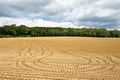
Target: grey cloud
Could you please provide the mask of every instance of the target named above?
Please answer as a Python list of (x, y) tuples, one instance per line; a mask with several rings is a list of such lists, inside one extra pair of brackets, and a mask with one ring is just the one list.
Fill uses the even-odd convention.
[[(55, 4), (55, 0), (54, 1), (52, 0), (32, 0), (34, 1), (27, 0), (23, 0), (19, 1), (20, 0), (16, 1), (13, 1), (13, 3), (11, 2), (7, 3), (3, 2), (0, 2), (0, 11), (1, 9), (0, 14), (1, 12), (0, 16), (15, 17), (13, 16), (20, 17), (26, 17), (27, 14), (29, 16), (31, 14), (35, 14), (40, 16), (45, 15), (51, 15), (52, 16), (60, 13), (65, 11), (65, 9), (59, 7), (59, 9), (57, 6), (53, 5), (53, 1)], [(15, 13), (19, 13), (17, 15), (13, 14)], [(7, 13), (7, 11), (9, 12), (11, 13)], [(22, 12), (22, 16), (21, 14)], [(7, 15), (4, 15), (5, 14)]]
[[(0, 3), (0, 17), (16, 17), (14, 18), (24, 17), (29, 19), (40, 18), (44, 19), (45, 16), (46, 20), (48, 15), (49, 20), (55, 22), (60, 22), (71, 21), (77, 26), (97, 27), (114, 28), (120, 28), (119, 26), (120, 24), (120, 1), (118, 0), (83, 0), (70, 0), (73, 2), (69, 3), (71, 1), (69, 0), (61, 0), (61, 4), (60, 1), (60, 0), (25, 0), (1, 0)], [(107, 14), (102, 17), (101, 15), (106, 13), (107, 12), (110, 14)], [(101, 12), (103, 10), (106, 12)], [(69, 6), (66, 6), (67, 5)]]
[[(75, 24), (79, 26), (95, 27), (103, 28), (114, 29), (120, 29), (120, 1), (116, 0), (105, 0), (107, 1), (99, 0), (98, 0), (93, 3), (88, 3), (90, 4), (89, 6), (85, 6), (84, 10), (85, 8), (85, 10), (88, 9), (88, 10), (92, 8), (92, 10), (87, 13), (89, 14), (83, 13), (87, 15), (85, 15), (81, 17), (81, 15), (79, 18), (79, 15), (75, 23)], [(102, 16), (102, 14), (106, 14), (109, 10), (109, 14), (107, 15)], [(102, 3), (99, 2), (103, 1)], [(103, 11), (103, 12), (100, 11), (104, 10)]]
[(114, 26), (114, 28), (118, 28), (119, 26), (119, 24), (118, 19), (111, 17), (99, 17), (95, 16), (93, 17), (86, 17), (82, 19), (80, 19), (77, 23), (77, 25), (82, 26), (82, 25), (92, 27), (105, 28), (112, 29)]
[(118, 9), (116, 10), (120, 9), (120, 1), (118, 0), (107, 0), (106, 4), (105, 2), (104, 4), (104, 0), (102, 4), (97, 3), (99, 4), (97, 5), (102, 7), (100, 8), (107, 9)]
[[(27, 17), (25, 16), (33, 13), (39, 14), (42, 13), (45, 13), (46, 12), (45, 7), (46, 5), (50, 5), (48, 4), (52, 2), (52, 0), (32, 0), (34, 1), (26, 0), (20, 0), (22, 1), (17, 0), (19, 1), (14, 1), (8, 2), (0, 1), (0, 16), (11, 17), (15, 17), (13, 16), (18, 17)], [(16, 16), (15, 14), (16, 12)], [(22, 16), (21, 14), (22, 12)]]
[(117, 22), (117, 19), (109, 16), (107, 17), (101, 17), (94, 16), (90, 17), (85, 17), (79, 20), (82, 22), (90, 22), (88, 21), (93, 22), (102, 22), (100, 23), (105, 22), (113, 22), (113, 21)]

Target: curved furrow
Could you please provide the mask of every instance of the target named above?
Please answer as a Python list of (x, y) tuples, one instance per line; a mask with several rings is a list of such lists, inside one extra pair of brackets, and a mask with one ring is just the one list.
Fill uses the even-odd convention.
[[(84, 58), (87, 58), (89, 60), (89, 63), (85, 65), (84, 66), (80, 64), (79, 66), (80, 66), (80, 69), (78, 67), (75, 72), (76, 72), (75, 74), (79, 74), (80, 71), (80, 74), (84, 72), (92, 73), (92, 74), (97, 72), (97, 73), (100, 72), (100, 73), (105, 71), (110, 71), (113, 70), (115, 68), (115, 65), (114, 64), (111, 64), (112, 61), (110, 59), (108, 59), (105, 57), (101, 60), (101, 59), (98, 59), (97, 60), (92, 58), (92, 57), (86, 56)], [(97, 55), (97, 57), (101, 57), (100, 55)], [(83, 66), (81, 71), (81, 66)], [(93, 65), (95, 61), (95, 65)], [(105, 63), (103, 65), (101, 63)], [(81, 55), (79, 56), (81, 58)], [(90, 69), (90, 67), (93, 67)], [(59, 49), (58, 47), (57, 49)], [(59, 69), (58, 67), (57, 69)], [(73, 71), (71, 73), (73, 73)], [(102, 77), (101, 79), (103, 79)], [(62, 66), (61, 66), (63, 68)], [(55, 50), (55, 49), (54, 50)], [(70, 51), (70, 50), (69, 50)], [(66, 52), (67, 52), (67, 51)], [(64, 52), (63, 52), (64, 53)], [(74, 53), (74, 52), (73, 52)], [(103, 56), (102, 56), (103, 57)], [(88, 57), (89, 57), (89, 58)], [(49, 63), (49, 62), (48, 62)], [(57, 63), (56, 63), (57, 64)], [(64, 63), (63, 63), (64, 64)], [(69, 67), (69, 66), (68, 67)], [(75, 69), (75, 68), (74, 68)], [(95, 75), (95, 74), (94, 75)]]
[[(24, 55), (22, 55), (21, 57), (24, 57), (24, 58), (22, 58), (20, 61), (16, 62), (16, 66), (19, 67), (20, 69), (31, 70), (29, 69), (29, 66), (27, 66), (27, 64), (26, 64), (27, 60), (30, 60), (31, 58), (35, 56), (33, 53), (31, 53), (31, 48), (30, 47), (32, 47), (31, 44), (28, 44), (28, 45), (23, 52), (20, 52), (21, 54), (24, 54)], [(23, 53), (24, 52), (24, 53)]]
[[(106, 58), (101, 58), (101, 56), (100, 57), (97, 56), (98, 57), (92, 58), (92, 64), (89, 64), (88, 66), (79, 65), (79, 66), (83, 66), (82, 68), (80, 67), (78, 71), (79, 73), (81, 73), (81, 71), (80, 71), (82, 69), (83, 71), (82, 72), (87, 72), (87, 73), (96, 73), (96, 72), (98, 73), (98, 72), (110, 71), (110, 70), (113, 70), (115, 67), (114, 63), (112, 63), (108, 60)], [(80, 72), (79, 71), (80, 71)]]
[[(70, 64), (70, 67), (68, 63), (65, 64), (63, 63), (60, 65), (59, 63), (56, 63), (53, 65), (53, 64), (49, 64), (49, 62), (46, 63), (46, 62), (43, 62), (43, 61), (46, 58), (47, 59), (47, 57), (44, 57), (45, 58), (39, 59), (39, 60), (36, 60), (36, 62), (33, 63), (39, 67), (41, 66), (43, 67), (43, 69), (46, 68), (48, 70), (50, 69), (50, 71), (52, 71), (57, 73), (63, 72), (64, 69), (65, 71), (71, 71), (71, 69), (74, 69), (75, 68), (75, 66), (72, 66), (73, 64)], [(87, 63), (90, 63), (90, 59), (86, 58), (88, 62)], [(71, 73), (74, 73), (75, 71), (73, 71)], [(55, 50), (54, 48), (53, 50)], [(57, 64), (59, 64), (58, 66)], [(68, 68), (70, 69), (68, 70)], [(84, 57), (81, 57), (84, 58)], [(65, 65), (67, 65), (65, 66)], [(59, 49), (59, 48), (58, 48)], [(62, 52), (63, 53), (63, 52)], [(54, 56), (54, 55), (53, 56)], [(43, 60), (42, 59), (43, 59)], [(42, 60), (42, 61), (41, 61)], [(55, 60), (56, 61), (56, 60)], [(61, 61), (62, 61), (62, 60)], [(62, 69), (62, 70), (61, 70)]]
[(40, 63), (44, 64), (39, 60), (41, 59), (45, 57), (46, 57), (46, 55), (45, 51), (46, 51), (44, 47), (43, 49), (44, 45), (43, 47), (41, 43), (39, 45), (38, 43), (39, 47), (39, 50), (40, 48), (41, 54), (37, 57), (39, 58), (34, 59), (34, 61), (32, 63), (38, 67), (40, 67), (36, 64)]
[[(26, 53), (24, 52), (28, 46), (28, 43), (25, 41), (24, 41), (22, 46), (20, 46), (22, 47), (17, 50), (18, 55), (14, 57), (16, 58), (14, 59), (22, 59), (22, 57), (24, 57)], [(21, 44), (22, 44), (22, 43), (21, 42)]]
[[(15, 41), (11, 43), (9, 47), (9, 50), (6, 50), (6, 51), (9, 51), (9, 53), (8, 52), (4, 52), (4, 54), (7, 54), (4, 56), (3, 57), (6, 57), (2, 59), (2, 61), (17, 61), (18, 59), (16, 58), (21, 55), (21, 54), (18, 52), (26, 48), (22, 46), (26, 45), (24, 41)], [(18, 42), (22, 44), (13, 44)], [(2, 55), (3, 55), (3, 52)], [(5, 50), (4, 50), (5, 51)], [(1, 61), (1, 60), (0, 61)]]
[[(45, 54), (39, 57), (37, 57), (39, 61), (39, 62), (36, 62), (36, 59), (35, 60), (33, 59), (33, 61), (32, 62), (29, 62), (26, 60), (31, 59), (31, 57), (30, 58), (28, 58), (21, 61), (17, 65), (22, 68), (29, 71), (30, 70), (30, 71), (37, 71), (37, 72), (40, 72), (43, 71), (46, 72), (46, 73), (49, 72), (49, 74), (53, 74), (55, 71), (51, 70), (51, 65), (46, 65), (46, 69), (45, 66), (42, 65), (43, 63), (41, 63), (42, 62), (41, 59), (43, 59), (52, 56), (53, 54), (52, 52), (50, 52), (50, 50), (45, 45), (44, 48), (41, 49), (44, 51), (44, 53), (42, 52), (42, 54)], [(41, 65), (37, 65), (37, 64), (41, 64)], [(52, 68), (55, 68), (52, 66)], [(45, 51), (47, 52), (45, 53)], [(36, 57), (35, 55), (34, 57)], [(42, 45), (43, 46), (43, 44)], [(50, 53), (48, 54), (48, 53)], [(30, 52), (30, 51), (29, 51)], [(47, 54), (47, 55), (46, 54)], [(62, 74), (62, 73), (61, 74)], [(55, 75), (55, 74), (54, 75)]]
[[(27, 52), (26, 53), (31, 55), (28, 58), (26, 58), (21, 61), (17, 65), (20, 67), (21, 66), (21, 67), (24, 67), (26, 70), (33, 70), (33, 71), (39, 70), (39, 68), (36, 68), (34, 65), (29, 65), (29, 64), (32, 64), (35, 58), (36, 59), (38, 57), (38, 55), (36, 56), (34, 52), (31, 52), (32, 51), (32, 48), (28, 48)], [(51, 52), (50, 55), (46, 55), (46, 56), (40, 58), (44, 58), (44, 57), (47, 57), (53, 54)], [(36, 47), (36, 48), (34, 47), (35, 49), (37, 49), (36, 51), (38, 51), (38, 48)], [(27, 62), (30, 61), (32, 59), (32, 62)], [(32, 47), (31, 45), (30, 47)], [(43, 51), (42, 54), (43, 54)], [(49, 52), (49, 51), (47, 50)], [(28, 63), (30, 63), (28, 64)], [(36, 45), (36, 44), (35, 45)], [(35, 51), (35, 50), (34, 51)], [(38, 52), (37, 52), (38, 53)], [(48, 54), (48, 53), (47, 54)], [(41, 55), (40, 55), (41, 56)]]
[[(85, 72), (91, 72), (92, 70), (93, 72), (98, 72), (99, 71), (101, 72), (101, 71), (105, 71), (105, 70), (112, 70), (115, 66), (113, 64), (110, 64), (111, 63), (110, 60), (107, 59), (106, 58), (99, 59), (99, 58), (98, 59), (96, 58), (97, 59), (87, 58), (87, 57), (84, 57), (85, 59), (88, 59), (89, 61), (88, 64), (84, 65), (84, 68), (82, 64), (79, 64), (79, 66), (82, 66), (83, 71), (85, 71)], [(92, 64), (94, 62), (98, 64)], [(79, 56), (80, 58), (83, 58), (83, 57)], [(56, 48), (60, 50), (62, 49)], [(65, 51), (63, 53), (68, 51)], [(37, 64), (38, 62), (36, 62)], [(93, 60), (95, 60), (93, 61)], [(103, 63), (105, 63), (103, 64)], [(63, 68), (62, 66), (61, 66)], [(81, 69), (80, 67), (79, 67)], [(63, 50), (62, 50), (63, 51)], [(49, 63), (49, 62), (48, 62)], [(101, 64), (102, 63), (102, 64)], [(47, 65), (46, 65), (47, 66)]]
[(40, 60), (43, 59), (44, 59), (48, 57), (53, 56), (53, 52), (47, 47), (46, 48), (46, 44), (45, 46), (42, 42), (39, 46), (42, 52), (42, 54), (37, 60), (38, 63), (43, 61)]
[(95, 64), (92, 65), (92, 63), (86, 70), (86, 72), (90, 72), (88, 73), (94, 72), (98, 72), (96, 73), (101, 72), (109, 70), (112, 70), (114, 67), (114, 65), (110, 64), (108, 60), (105, 60), (103, 57), (102, 59), (98, 57), (97, 58), (96, 56), (97, 64), (93, 65)]
[[(23, 41), (21, 42), (20, 40), (19, 43), (21, 43), (21, 44), (17, 44), (17, 46), (16, 47), (18, 47), (18, 49), (15, 50), (16, 51), (16, 55), (8, 58), (9, 60), (15, 59), (16, 60), (16, 59), (18, 60), (17, 58), (23, 55), (23, 53), (21, 53), (21, 51), (24, 51), (25, 48), (27, 47), (27, 44), (24, 42)], [(18, 46), (19, 46), (19, 47)]]
[[(43, 71), (46, 67), (46, 70), (54, 71), (50, 73), (52, 74), (54, 72), (59, 73), (63, 73), (63, 71), (68, 72), (72, 72), (68, 74), (67, 75), (75, 73), (76, 70), (72, 70), (70, 69), (75, 69), (76, 65), (70, 64), (67, 63), (67, 64), (62, 63), (61, 65), (58, 63), (53, 64), (55, 65), (51, 64), (51, 66), (48, 61), (46, 65), (45, 61), (44, 63), (43, 60), (48, 57), (41, 58), (43, 59), (41, 62), (41, 59), (35, 61), (34, 64), (41, 68), (41, 65), (43, 69), (42, 69)], [(88, 58), (85, 59), (90, 60)], [(87, 62), (90, 63), (90, 61)], [(84, 58), (83, 56), (82, 58)], [(54, 50), (55, 50), (55, 49), (54, 48)], [(53, 54), (53, 56), (54, 56), (54, 55)], [(58, 64), (60, 65), (57, 65)], [(66, 65), (66, 66), (65, 67), (65, 65)], [(73, 65), (73, 66), (72, 67), (72, 65)], [(75, 76), (75, 75), (74, 74), (74, 76)]]
[(24, 42), (25, 46), (24, 44), (23, 48), (22, 48), (18, 51), (19, 55), (15, 58), (19, 59), (18, 58), (22, 59), (26, 58), (25, 59), (33, 57), (35, 54), (31, 52), (33, 47), (33, 44), (32, 43), (28, 41), (24, 41), (25, 43)]
[[(115, 68), (115, 65), (114, 64), (111, 64), (112, 60), (109, 59), (109, 60), (105, 58), (101, 60), (96, 60), (96, 61), (99, 64), (99, 61), (103, 61), (105, 63), (104, 65), (97, 65), (99, 68), (93, 69), (93, 72), (94, 70), (98, 70), (98, 71), (100, 70), (101, 71), (101, 69), (103, 69), (107, 67), (107, 69), (106, 70), (112, 70), (113, 68)], [(92, 60), (95, 60), (91, 58), (89, 60), (90, 63), (89, 63), (90, 65), (88, 66), (90, 68), (91, 65), (93, 67), (93, 65), (91, 64), (92, 63)], [(68, 52), (67, 50), (66, 52)], [(106, 59), (105, 61), (104, 59)], [(56, 48), (59, 49), (59, 48)], [(69, 51), (70, 51), (70, 50)], [(95, 50), (94, 50), (95, 51)], [(69, 52), (70, 53), (70, 52)], [(74, 52), (73, 52), (74, 53)], [(71, 53), (72, 54), (72, 53)], [(81, 57), (80, 58), (81, 58)], [(96, 67), (96, 66), (95, 67)], [(91, 71), (91, 70), (90, 71)]]
[[(32, 66), (34, 67), (31, 67), (32, 69), (40, 71), (39, 70), (42, 70), (40, 67), (40, 66), (37, 66), (37, 64), (41, 63), (41, 64), (45, 64), (41, 62), (41, 59), (47, 58), (45, 58), (53, 55), (53, 53), (49, 51), (49, 49), (48, 48), (44, 46), (44, 48), (42, 47), (43, 46), (43, 43), (42, 46), (39, 45), (40, 48), (42, 51), (40, 56), (34, 59), (31, 63), (31, 64), (33, 64)], [(38, 62), (36, 63), (36, 61)], [(45, 51), (47, 51), (45, 52)], [(28, 65), (28, 66), (30, 66)], [(27, 64), (26, 64), (27, 65)], [(43, 67), (44, 68), (44, 67)], [(44, 70), (44, 69), (43, 69)], [(47, 70), (46, 70), (47, 71)]]
[[(69, 60), (69, 55), (71, 59), (71, 57), (74, 58), (78, 58), (79, 60), (79, 56), (77, 55), (72, 54), (75, 52), (70, 51), (72, 52), (65, 50), (67, 49), (64, 49), (51, 45), (44, 44), (46, 45), (51, 48), (50, 49), (50, 50), (56, 53), (52, 56), (55, 56), (56, 58), (56, 55), (62, 55), (63, 57), (63, 55), (67, 57), (66, 58), (68, 57)], [(80, 55), (80, 58), (82, 58), (86, 60), (87, 60), (87, 64), (90, 64), (91, 63), (91, 59), (90, 61), (89, 57), (82, 55)], [(55, 51), (53, 51), (53, 50), (54, 50)], [(65, 54), (66, 55), (64, 55), (64, 54)]]
[[(50, 46), (51, 49), (60, 53), (61, 54), (67, 53), (66, 54), (68, 55), (69, 54), (73, 56), (73, 61), (74, 59), (74, 58), (78, 57), (78, 59), (82, 59), (86, 61), (86, 63), (83, 63), (80, 65), (91, 64), (92, 60), (88, 57), (83, 55), (77, 56), (72, 54), (72, 52), (69, 52), (60, 48), (56, 47)], [(70, 60), (69, 58), (68, 60)], [(53, 56), (54, 56), (54, 55), (53, 54)], [(56, 60), (55, 59), (55, 61), (56, 61)], [(49, 62), (48, 61), (48, 63), (49, 63)], [(79, 62), (79, 64), (80, 64), (80, 63)]]

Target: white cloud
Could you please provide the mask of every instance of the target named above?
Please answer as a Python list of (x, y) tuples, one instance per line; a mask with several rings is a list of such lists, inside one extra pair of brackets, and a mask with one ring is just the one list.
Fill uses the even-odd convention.
[(75, 28), (79, 26), (75, 26), (73, 23), (67, 22), (61, 22), (61, 23), (50, 21), (45, 20), (41, 19), (35, 19), (31, 20), (27, 18), (13, 18), (1, 17), (0, 20), (0, 26), (13, 24), (20, 25), (22, 24), (30, 27), (40, 26), (41, 27), (74, 27)]

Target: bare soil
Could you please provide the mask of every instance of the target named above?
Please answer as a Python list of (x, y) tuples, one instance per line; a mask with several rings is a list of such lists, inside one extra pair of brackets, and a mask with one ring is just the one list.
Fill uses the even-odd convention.
[(4, 38), (0, 39), (0, 80), (120, 80), (120, 39), (118, 38), (96, 38), (76, 37), (39, 37), (41, 38), (35, 37), (37, 38)]

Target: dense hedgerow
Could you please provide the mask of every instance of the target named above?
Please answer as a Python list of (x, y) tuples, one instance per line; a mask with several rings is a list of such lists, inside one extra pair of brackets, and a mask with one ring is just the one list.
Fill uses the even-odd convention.
[(78, 36), (93, 37), (120, 37), (120, 31), (118, 30), (108, 30), (104, 28), (69, 28), (53, 27), (30, 27), (23, 25), (17, 26), (14, 24), (10, 25), (7, 25), (0, 27), (0, 37), (15, 37), (20, 36), (25, 37), (30, 36), (34, 37), (45, 36)]

